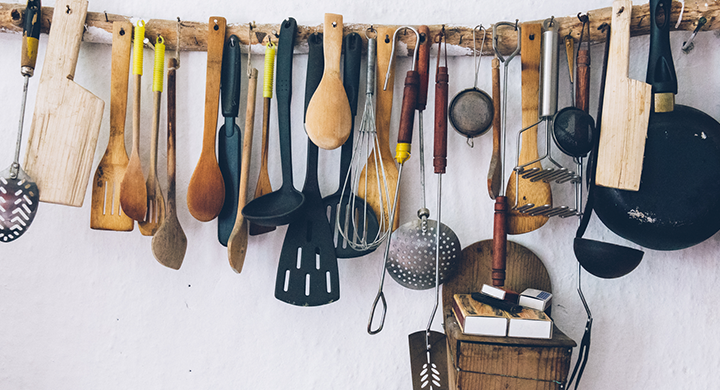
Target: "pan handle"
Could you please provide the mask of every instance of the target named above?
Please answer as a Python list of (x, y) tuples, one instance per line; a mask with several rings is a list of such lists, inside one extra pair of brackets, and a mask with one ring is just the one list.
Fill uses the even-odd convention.
[(650, 0), (650, 45), (648, 66), (646, 80), (647, 84), (652, 84), (652, 92), (656, 94), (661, 93), (669, 93), (676, 94), (678, 88), (676, 75), (672, 55), (669, 36), (670, 26), (671, 6), (671, 2), (667, 0)]

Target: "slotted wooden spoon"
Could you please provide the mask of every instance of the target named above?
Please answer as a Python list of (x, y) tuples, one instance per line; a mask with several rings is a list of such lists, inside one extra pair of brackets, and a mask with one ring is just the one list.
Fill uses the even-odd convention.
[(144, 21), (140, 20), (134, 30), (133, 69), (133, 142), (131, 155), (121, 183), (120, 192), (120, 204), (125, 214), (134, 220), (140, 221), (144, 220), (147, 210), (147, 193), (139, 155), (141, 85), (141, 81), (143, 70), (143, 44), (145, 29)]
[(146, 236), (151, 236), (155, 234), (160, 225), (165, 220), (165, 204), (160, 185), (157, 176), (157, 162), (159, 123), (161, 98), (163, 86), (165, 45), (162, 36), (158, 36), (155, 45), (155, 54), (153, 78), (153, 103), (154, 109), (151, 136), (151, 151), (150, 170), (146, 181), (147, 201), (147, 212), (143, 221), (139, 221), (138, 225), (141, 233)]
[(229, 263), (235, 272), (240, 273), (243, 267), (245, 258), (248, 239), (248, 224), (245, 220), (242, 214), (242, 209), (246, 203), (247, 186), (252, 148), (256, 93), (257, 87), (257, 69), (252, 68), (249, 72), (249, 77), (245, 126), (245, 133), (243, 137), (241, 169), (239, 188), (237, 213), (234, 227), (229, 237), (227, 246), (228, 250)]
[(168, 267), (176, 270), (181, 267), (187, 247), (187, 238), (177, 218), (175, 193), (176, 189), (176, 119), (176, 70), (178, 66), (177, 59), (171, 58), (168, 65), (167, 96), (167, 175), (168, 182), (167, 205), (167, 214), (162, 224), (152, 238), (152, 252), (158, 262)]
[(207, 66), (204, 127), (202, 152), (197, 165), (192, 175), (187, 193), (187, 202), (190, 213), (199, 221), (208, 222), (218, 216), (224, 203), (225, 191), (223, 179), (216, 156), (216, 134), (218, 115), (221, 72), (226, 25), (225, 17), (210, 17), (209, 24), (207, 59)]
[(120, 203), (120, 184), (123, 178), (129, 160), (125, 146), (125, 126), (132, 35), (132, 23), (128, 21), (113, 22), (112, 60), (111, 71), (110, 134), (107, 148), (95, 172), (92, 188), (90, 228), (94, 229), (120, 231), (133, 231), (134, 221), (121, 210)]
[[(541, 56), (541, 46), (542, 24), (538, 23), (529, 24), (524, 22), (521, 29), (522, 99), (522, 127), (530, 126), (538, 121), (539, 77), (539, 68)], [(533, 182), (525, 179), (520, 179), (516, 187), (516, 172), (513, 171), (508, 181), (506, 197), (510, 207), (507, 213), (507, 234), (521, 234), (530, 232), (540, 228), (548, 221), (549, 217), (545, 216), (532, 216), (513, 210), (516, 192), (520, 195), (519, 202), (521, 206), (528, 203), (532, 203), (538, 206), (547, 204), (552, 205), (550, 183), (542, 181)], [(537, 127), (527, 131), (523, 134), (518, 163), (523, 164), (538, 159)], [(537, 162), (526, 167), (526, 169), (538, 168), (542, 169), (541, 163)]]

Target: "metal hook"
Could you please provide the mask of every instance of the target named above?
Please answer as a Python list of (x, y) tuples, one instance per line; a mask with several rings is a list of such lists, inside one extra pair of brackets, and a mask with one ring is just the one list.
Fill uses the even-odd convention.
[[(520, 51), (521, 47), (521, 43), (520, 32), (521, 30), (516, 19), (516, 21), (514, 24), (510, 22), (499, 22), (493, 25), (493, 49), (497, 56), (500, 61), (504, 63), (504, 62), (512, 60)], [(510, 56), (506, 58), (502, 56), (499, 50), (499, 37), (497, 33), (499, 26), (507, 26), (514, 27), (518, 34), (517, 41), (517, 45), (515, 49)]]
[[(473, 58), (475, 65), (475, 71), (474, 88), (477, 88), (477, 82), (479, 71), (480, 64), (482, 57), (482, 51), (484, 47), (484, 43), (486, 38), (487, 31), (481, 23), (473, 28)], [(481, 30), (484, 32), (480, 51), (480, 55), (477, 54), (476, 43), (476, 30)], [(477, 60), (476, 57), (480, 57)]]
[[(370, 26), (370, 27), (366, 29), (365, 33), (365, 37), (368, 39), (377, 39), (377, 30), (375, 30), (373, 25)], [(367, 33), (370, 32), (375, 36), (372, 37)]]
[(444, 39), (445, 41), (445, 51), (444, 55), (445, 59), (445, 65), (447, 68), (447, 42), (444, 25), (443, 25), (441, 30), (442, 31), (437, 34), (438, 52), (436, 69), (440, 69), (440, 64), (442, 48), (442, 43)]
[(416, 70), (416, 62), (419, 50), (420, 44), (420, 36), (416, 29), (410, 26), (401, 26), (394, 32), (393, 37), (393, 41), (391, 51), (391, 57), (389, 62), (384, 85), (383, 90), (386, 90), (391, 69), (392, 69), (392, 63), (394, 59), (395, 46), (397, 41), (396, 40), (397, 32), (404, 28), (406, 32), (408, 28), (416, 34), (416, 43), (414, 51), (412, 65), (411, 70)]
[(107, 22), (109, 22), (108, 15), (107, 16), (107, 11), (103, 11), (106, 21)]
[(251, 23), (249, 23), (248, 38), (248, 51), (247, 58), (248, 56), (246, 70), (248, 78), (252, 78), (252, 66), (251, 62), (252, 42), (252, 31), (254, 28), (255, 23), (254, 21)]
[(686, 54), (694, 48), (694, 44), (693, 41), (695, 37), (702, 27), (707, 23), (707, 19), (703, 16), (704, 17), (699, 18), (697, 25), (692, 34), (688, 40), (688, 41), (683, 43), (682, 50)]

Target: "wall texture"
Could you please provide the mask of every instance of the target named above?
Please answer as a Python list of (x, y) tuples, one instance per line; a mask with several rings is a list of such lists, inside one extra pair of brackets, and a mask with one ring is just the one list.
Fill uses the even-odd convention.
[[(159, 265), (151, 254), (150, 239), (137, 232), (121, 233), (90, 230), (90, 188), (81, 209), (42, 203), (31, 229), (15, 243), (0, 246), (0, 388), (5, 389), (276, 389), (411, 389), (407, 335), (424, 328), (433, 302), (433, 291), (409, 291), (387, 278), (385, 290), (389, 308), (385, 330), (372, 337), (364, 331), (381, 272), (381, 252), (353, 260), (340, 260), (341, 300), (320, 308), (299, 308), (277, 301), (273, 295), (277, 261), (286, 228), (250, 239), (244, 271), (236, 275), (227, 264), (226, 249), (216, 242), (216, 222), (200, 223), (190, 216), (185, 201), (189, 181), (200, 154), (203, 119), (205, 53), (182, 53), (178, 79), (178, 217), (189, 239), (183, 267), (176, 272)], [(714, 372), (720, 361), (715, 352), (720, 345), (714, 326), (719, 320), (714, 292), (720, 271), (716, 267), (718, 236), (692, 248), (676, 252), (646, 251), (645, 259), (633, 273), (615, 280), (600, 280), (583, 272), (583, 287), (595, 319), (591, 353), (583, 383), (584, 389), (635, 388), (643, 389), (718, 388), (720, 381)], [(211, 15), (223, 15), (232, 23), (279, 23), (288, 15), (307, 25), (322, 24), (323, 12), (342, 13), (347, 23), (473, 25), (506, 20), (535, 20), (609, 6), (611, 1), (526, 1), (504, 2), (462, 0), (452, 3), (402, 0), (391, 4), (374, 0), (355, 3), (322, 0), (309, 5), (280, 0), (272, 2), (92, 0), (90, 10), (150, 18), (204, 21)], [(458, 133), (449, 134), (449, 167), (443, 183), (443, 221), (456, 232), (463, 246), (492, 237), (492, 202), (484, 191), (492, 137), (478, 137), (472, 149)], [(586, 316), (577, 293), (577, 264), (571, 248), (577, 220), (553, 219), (540, 230), (511, 238), (533, 250), (546, 264), (555, 290), (553, 313), (557, 326), (576, 341), (581, 339)], [(711, 97), (720, 94), (715, 68), (718, 42), (715, 33), (700, 33), (694, 51), (686, 55), (679, 50), (689, 31), (671, 34), (680, 87), (677, 102), (699, 108), (718, 118), (719, 102)], [(22, 88), (19, 70), (20, 35), (1, 33), (0, 42), (0, 101), (3, 107), (0, 131), (0, 166), (11, 164)], [(82, 44), (75, 80), (109, 103), (110, 87), (110, 45)], [(293, 138), (295, 185), (303, 186), (306, 135), (301, 131), (306, 55), (294, 59)], [(417, 152), (402, 177), (400, 221), (411, 220), (420, 206)], [(473, 66), (471, 57), (450, 58), (450, 95), (473, 85)], [(509, 130), (520, 128), (520, 62), (510, 66)], [(324, 195), (336, 189), (339, 151), (321, 152), (321, 185)], [(145, 170), (148, 166), (151, 87), (150, 77), (143, 77), (142, 154)], [(648, 43), (648, 36), (631, 39), (631, 77), (644, 80)], [(274, 102), (269, 173), (276, 189), (281, 183)], [(602, 47), (593, 45), (592, 112), (596, 105)], [(625, 244), (593, 218), (586, 237)], [(560, 61), (560, 107), (569, 104), (567, 69), (562, 55)], [(107, 103), (93, 170), (107, 145), (109, 110)], [(490, 91), (490, 60), (482, 59), (479, 87)], [(29, 128), (39, 76), (31, 79), (26, 122)], [(558, 204), (572, 199), (569, 187), (553, 187)], [(435, 209), (435, 177), (428, 175), (428, 204)], [(160, 144), (160, 181), (166, 189), (164, 140)], [(259, 151), (255, 147), (251, 169), (251, 192), (258, 171)], [(426, 136), (426, 165), (431, 166), (432, 137)], [(42, 35), (37, 75), (41, 70), (47, 36)], [(251, 62), (262, 73), (262, 56), (254, 55)], [(400, 58), (396, 69), (408, 69), (408, 58)], [(394, 112), (392, 128), (396, 129), (400, 113)], [(145, 75), (150, 75), (151, 61), (145, 60)], [(401, 88), (395, 85), (396, 101), (401, 100)], [(425, 121), (432, 124), (432, 110), (427, 110)], [(255, 146), (260, 144), (260, 131), (255, 131)], [(441, 330), (439, 315), (432, 329)], [(514, 157), (514, 143), (508, 146), (509, 155)], [(263, 110), (258, 102), (257, 124)]]

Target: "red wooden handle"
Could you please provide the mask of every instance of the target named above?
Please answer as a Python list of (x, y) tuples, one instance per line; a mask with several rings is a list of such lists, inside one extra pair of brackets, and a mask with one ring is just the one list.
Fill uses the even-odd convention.
[(427, 100), (429, 84), (429, 64), (431, 43), (430, 36), (430, 31), (427, 25), (419, 26), (417, 30), (420, 35), (420, 40), (418, 51), (417, 67), (420, 78), (419, 90), (417, 102), (417, 111), (424, 111), (427, 104)]
[(589, 110), (589, 97), (590, 75), (590, 58), (588, 49), (578, 49), (577, 66), (577, 74), (576, 97), (576, 107), (587, 113)]
[(417, 104), (418, 92), (420, 81), (418, 71), (410, 70), (407, 74), (405, 81), (398, 136), (398, 143), (411, 144), (414, 122), (414, 115)]
[(497, 196), (494, 208), (495, 212), (494, 217), (493, 246), (492, 272), (493, 286), (500, 287), (504, 286), (506, 263), (507, 241), (507, 228), (506, 217), (508, 205), (507, 204), (507, 197), (503, 196)]
[(438, 67), (436, 73), (435, 110), (434, 156), (433, 161), (434, 173), (439, 174), (444, 174), (446, 170), (447, 156), (447, 126), (448, 120), (447, 116), (448, 106), (448, 67)]

